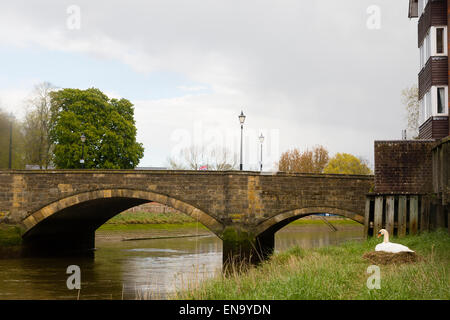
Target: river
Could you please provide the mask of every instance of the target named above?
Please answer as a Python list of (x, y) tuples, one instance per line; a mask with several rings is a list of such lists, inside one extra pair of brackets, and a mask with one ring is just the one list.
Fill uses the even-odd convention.
[[(0, 259), (0, 300), (11, 299), (164, 299), (180, 289), (191, 287), (205, 279), (221, 273), (222, 263), (222, 242), (215, 236), (205, 231), (191, 230), (190, 234), (203, 234), (192, 237), (121, 241), (117, 236), (105, 231), (98, 231), (96, 235), (96, 249), (92, 258), (36, 258)], [(358, 225), (337, 225), (338, 231), (333, 233), (326, 225), (299, 225), (291, 224), (276, 233), (275, 251), (282, 251), (297, 245), (304, 248), (318, 247), (342, 243), (346, 241), (363, 239), (363, 227)], [(66, 272), (68, 265), (78, 265), (81, 271), (81, 290), (68, 290), (66, 283), (69, 276)], [(163, 232), (165, 236), (178, 235), (178, 232)], [(127, 239), (133, 238), (133, 232), (127, 232)], [(136, 237), (142, 237), (142, 231), (136, 231)], [(162, 236), (160, 230), (156, 237)]]

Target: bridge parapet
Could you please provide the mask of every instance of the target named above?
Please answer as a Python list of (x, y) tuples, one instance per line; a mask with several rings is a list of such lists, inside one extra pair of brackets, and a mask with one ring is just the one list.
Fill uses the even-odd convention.
[(85, 170), (19, 171), (0, 171), (0, 211), (8, 213), (9, 221), (17, 223), (23, 220), (33, 213), (54, 202), (79, 194), (102, 190), (124, 189), (153, 192), (191, 205), (207, 213), (219, 221), (226, 223), (233, 221), (248, 224), (254, 224), (270, 218), (280, 213), (308, 207), (332, 207), (363, 215), (365, 194), (369, 192), (373, 182), (373, 176), (333, 175), (292, 174), (283, 173), (263, 174), (256, 172), (242, 172), (238, 171), (218, 172), (208, 171), (204, 172), (194, 171), (134, 171), (102, 170), (97, 171)]
[[(39, 237), (48, 236), (54, 240), (63, 234), (71, 234), (74, 239), (78, 235), (93, 234), (98, 227), (116, 214), (135, 206), (148, 202), (158, 202), (174, 208), (197, 219), (222, 239), (231, 234), (245, 235), (253, 239), (259, 238), (270, 244), (275, 232), (287, 223), (303, 216), (325, 210), (329, 213), (341, 214), (362, 223), (364, 219), (364, 213), (366, 194), (373, 189), (373, 176), (341, 175), (328, 175), (248, 172), (234, 171), (221, 172), (211, 171), (169, 171), (71, 170), (27, 171), (15, 170), (13, 171), (0, 171), (0, 210), (10, 223), (21, 223), (25, 231), (25, 237)], [(92, 241), (87, 241), (88, 245), (92, 245)], [(236, 234), (229, 230), (237, 230)]]

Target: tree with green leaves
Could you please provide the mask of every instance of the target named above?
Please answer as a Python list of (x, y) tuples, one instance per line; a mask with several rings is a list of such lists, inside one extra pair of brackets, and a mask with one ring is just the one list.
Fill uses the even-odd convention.
[(324, 168), (323, 173), (328, 174), (351, 174), (368, 175), (373, 173), (366, 163), (362, 160), (353, 155), (345, 153), (337, 153), (334, 157), (330, 159), (326, 167)]
[[(54, 146), (54, 154), (53, 161), (56, 167), (61, 169), (72, 168), (101, 169), (131, 169), (136, 167), (143, 156), (144, 150), (142, 144), (136, 141), (137, 130), (135, 125), (133, 104), (125, 99), (109, 99), (106, 95), (96, 88), (91, 88), (86, 90), (72, 89), (64, 89), (56, 91), (50, 93), (51, 99), (51, 121), (50, 138)], [(86, 139), (84, 143), (80, 140), (83, 134)], [(84, 150), (84, 166), (80, 161), (83, 157)]]

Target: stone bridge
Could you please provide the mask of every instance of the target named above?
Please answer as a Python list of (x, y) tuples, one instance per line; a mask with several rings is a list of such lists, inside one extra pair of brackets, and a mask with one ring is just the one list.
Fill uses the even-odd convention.
[(95, 230), (118, 213), (143, 203), (156, 202), (172, 207), (196, 219), (223, 240), (224, 262), (231, 258), (249, 258), (253, 260), (267, 257), (273, 252), (275, 232), (294, 220), (314, 213), (329, 213), (343, 216), (364, 224), (366, 194), (372, 189), (374, 176), (343, 175), (269, 173), (233, 171), (224, 172), (202, 171), (116, 171), (66, 170), (44, 171), (20, 171), (0, 171), (0, 213), (4, 222), (22, 225), (24, 245), (34, 249), (43, 248), (62, 251), (94, 248)]

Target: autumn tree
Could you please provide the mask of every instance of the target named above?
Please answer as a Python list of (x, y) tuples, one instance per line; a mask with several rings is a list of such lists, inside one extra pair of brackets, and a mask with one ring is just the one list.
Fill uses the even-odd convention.
[(329, 160), (328, 164), (323, 171), (323, 173), (332, 174), (351, 174), (368, 175), (373, 173), (365, 161), (356, 157), (356, 156), (346, 153), (337, 153), (334, 157)]
[(56, 91), (50, 93), (51, 99), (51, 123), (50, 138), (54, 146), (54, 163), (57, 168), (82, 168), (81, 164), (83, 145), (79, 138), (84, 134), (86, 138), (84, 149), (85, 168), (108, 169), (131, 169), (136, 167), (143, 156), (144, 150), (142, 144), (136, 141), (137, 130), (135, 125), (133, 104), (125, 99), (110, 99), (98, 89), (92, 88), (87, 90), (71, 89), (64, 89)]
[(328, 162), (329, 157), (327, 149), (322, 146), (315, 146), (312, 150), (308, 150), (301, 152), (298, 148), (287, 151), (282, 154), (279, 161), (278, 165), (279, 171), (289, 172), (310, 173), (322, 173), (323, 170)]

